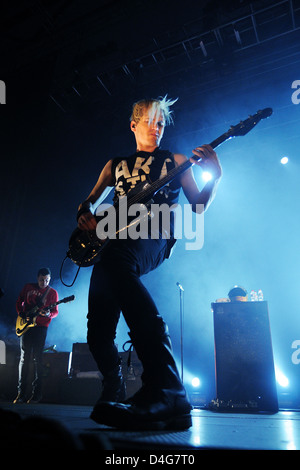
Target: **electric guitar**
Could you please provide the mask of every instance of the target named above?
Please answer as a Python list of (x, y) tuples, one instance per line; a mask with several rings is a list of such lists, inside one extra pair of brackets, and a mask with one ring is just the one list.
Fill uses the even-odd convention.
[(29, 328), (36, 326), (36, 319), (40, 312), (44, 309), (50, 310), (56, 306), (62, 303), (66, 303), (74, 300), (76, 296), (72, 295), (56, 302), (48, 306), (41, 307), (37, 306), (34, 307), (28, 311), (18, 315), (16, 323), (16, 333), (18, 337), (22, 336), (26, 332), (27, 332)]
[[(76, 227), (71, 236), (69, 242), (69, 249), (66, 256), (71, 259), (74, 263), (80, 267), (87, 267), (96, 263), (100, 256), (101, 252), (109, 241), (109, 238), (102, 240), (97, 236), (96, 231), (83, 231)], [(154, 195), (165, 186), (194, 165), (189, 159), (187, 161), (171, 170), (163, 177), (153, 182), (148, 181), (140, 183), (131, 191), (127, 193), (127, 210), (132, 204), (143, 203), (147, 206), (147, 201), (151, 200)], [(266, 108), (258, 111), (255, 115), (251, 115), (245, 120), (234, 126), (231, 126), (228, 131), (223, 134), (209, 144), (214, 149), (224, 142), (234, 137), (246, 135), (251, 130), (263, 119), (268, 118), (274, 111), (270, 108)], [(112, 208), (120, 210), (121, 201), (120, 203)], [(197, 156), (193, 155), (193, 159), (197, 160)], [(198, 160), (202, 159), (199, 156)]]

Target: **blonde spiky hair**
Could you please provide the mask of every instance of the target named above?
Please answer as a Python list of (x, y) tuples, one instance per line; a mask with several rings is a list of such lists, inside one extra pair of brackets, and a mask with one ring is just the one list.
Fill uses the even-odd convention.
[(169, 108), (179, 99), (177, 98), (173, 100), (167, 98), (167, 94), (164, 98), (160, 97), (156, 99), (143, 99), (133, 104), (131, 118), (130, 116), (130, 121), (134, 121), (138, 123), (142, 117), (144, 113), (144, 111), (148, 111), (149, 118), (149, 122), (157, 121), (162, 113), (166, 125), (173, 123), (172, 112)]

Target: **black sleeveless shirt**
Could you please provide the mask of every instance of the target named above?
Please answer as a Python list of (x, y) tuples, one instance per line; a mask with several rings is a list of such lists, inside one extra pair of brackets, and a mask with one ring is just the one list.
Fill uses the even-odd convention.
[[(113, 159), (112, 168), (112, 175), (114, 179), (115, 192), (114, 193), (114, 201), (126, 194), (138, 184), (145, 181), (153, 182), (166, 175), (169, 171), (175, 167), (174, 156), (170, 151), (157, 148), (152, 152), (139, 151), (128, 157), (124, 158), (117, 158)], [(155, 204), (167, 204), (170, 206), (178, 202), (181, 185), (177, 178), (167, 185), (155, 195), (153, 199)]]

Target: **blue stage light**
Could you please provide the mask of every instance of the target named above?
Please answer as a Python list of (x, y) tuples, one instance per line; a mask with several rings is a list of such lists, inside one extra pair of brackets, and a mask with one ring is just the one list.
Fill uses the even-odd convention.
[(289, 381), (287, 377), (276, 367), (275, 368), (275, 374), (277, 383), (282, 387), (287, 387), (289, 385)]
[(198, 377), (194, 377), (191, 382), (191, 383), (194, 388), (198, 388), (201, 384), (200, 379)]
[(289, 160), (287, 156), (283, 156), (285, 157), (282, 157), (280, 161), (282, 165), (283, 164), (284, 165), (288, 163)]

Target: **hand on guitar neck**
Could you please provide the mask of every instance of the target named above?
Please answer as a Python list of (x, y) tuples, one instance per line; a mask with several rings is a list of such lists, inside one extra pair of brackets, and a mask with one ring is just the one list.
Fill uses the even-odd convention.
[(201, 167), (203, 171), (209, 172), (214, 180), (220, 179), (222, 175), (222, 169), (218, 158), (216, 153), (210, 145), (203, 145), (196, 148), (191, 152), (195, 155), (190, 157), (190, 161)]
[(50, 309), (44, 309), (40, 311), (39, 310), (39, 315), (42, 316), (49, 316), (50, 314)]

